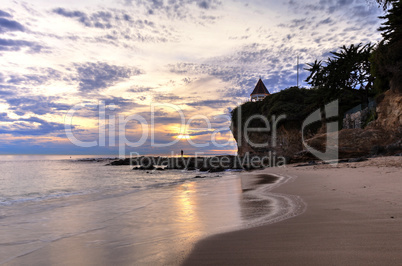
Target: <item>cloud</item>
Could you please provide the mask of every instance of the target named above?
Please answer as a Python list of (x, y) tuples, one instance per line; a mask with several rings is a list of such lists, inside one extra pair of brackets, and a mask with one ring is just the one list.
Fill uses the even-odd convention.
[[(56, 81), (62, 81), (66, 82), (71, 81), (67, 75), (55, 69), (48, 67), (49, 68), (37, 67), (29, 67), (19, 72), (24, 72), (28, 71), (32, 73), (27, 74), (23, 74), (15, 72), (4, 74), (0, 74), (0, 95), (2, 95), (4, 99), (7, 98), (15, 98), (14, 95), (26, 95), (27, 92), (32, 92), (32, 89), (38, 88), (38, 86), (48, 85)], [(39, 95), (35, 100), (40, 98)]]
[(110, 113), (125, 112), (133, 110), (133, 108), (143, 107), (146, 106), (135, 102), (131, 99), (127, 99), (122, 97), (116, 97), (112, 96), (112, 97), (101, 99), (100, 100), (104, 102), (106, 106), (112, 106), (116, 107), (112, 109), (112, 108), (105, 110)]
[(87, 17), (87, 16), (84, 12), (78, 11), (69, 11), (63, 8), (57, 8), (53, 9), (53, 12), (60, 15), (71, 18), (79, 18), (80, 20), (80, 22), (85, 22), (85, 20)]
[(53, 10), (53, 12), (62, 16), (70, 18), (76, 18), (78, 22), (79, 22), (88, 27), (91, 27), (92, 25), (92, 24), (88, 17), (84, 12), (78, 11), (69, 11), (63, 8), (57, 8)]
[(204, 100), (202, 101), (195, 102), (189, 103), (187, 103), (187, 105), (195, 107), (206, 106), (213, 108), (220, 107), (225, 107), (229, 104), (233, 102), (229, 100)]
[[(40, 69), (31, 68), (30, 70), (37, 72), (34, 74), (25, 74), (23, 75), (18, 73), (14, 73), (8, 76), (5, 80), (6, 83), (15, 85), (36, 86), (43, 85), (49, 82), (50, 81), (60, 80), (64, 78), (63, 73), (59, 71), (52, 68), (38, 68)], [(35, 74), (37, 73), (44, 73), (45, 74)]]
[(325, 19), (318, 22), (317, 26), (328, 24), (332, 24), (334, 23), (332, 19), (329, 17)]
[(200, 1), (195, 1), (198, 7), (200, 7), (200, 8), (208, 10), (209, 9), (213, 9), (220, 5), (221, 3), (222, 2), (211, 0), (204, 0)]
[(370, 22), (377, 19), (377, 16), (381, 15), (381, 9), (377, 8), (378, 7), (372, 5), (367, 1), (363, 5), (362, 1), (346, 0), (320, 0), (315, 3), (304, 3), (300, 1), (295, 1), (291, 0), (287, 3), (291, 9), (297, 13), (303, 12), (307, 15), (310, 15), (311, 12), (318, 13), (318, 12), (322, 13), (323, 12), (328, 15), (332, 16), (336, 15), (340, 19), (346, 15), (351, 19), (358, 19), (358, 17), (362, 17), (366, 20)]
[[(211, 134), (215, 131), (213, 130), (208, 130), (204, 131), (190, 132), (188, 131), (187, 130), (186, 135), (193, 136), (211, 136)], [(166, 135), (166, 136), (173, 137), (177, 136), (179, 134), (175, 133), (169, 133), (167, 134)]]
[(95, 63), (73, 64), (76, 68), (77, 74), (77, 78), (79, 82), (79, 90), (82, 92), (86, 92), (99, 91), (106, 88), (116, 84), (120, 81), (130, 78), (131, 76), (140, 75), (144, 73), (143, 71), (137, 68), (133, 67), (124, 67), (120, 66), (112, 65), (102, 62)]
[(289, 23), (281, 23), (277, 26), (280, 27), (293, 29), (296, 28), (300, 30), (306, 29), (305, 28), (307, 24), (308, 26), (311, 22), (310, 19), (306, 18), (302, 18), (304, 19), (295, 19), (291, 20)]
[(367, 6), (361, 5), (355, 5), (357, 6), (353, 6), (351, 10), (353, 15), (356, 19), (358, 19), (363, 22), (363, 26), (365, 24), (373, 25), (371, 24), (376, 24), (379, 22), (378, 17), (381, 13), (380, 13), (378, 8), (368, 8)]
[(231, 83), (241, 87), (244, 85), (244, 80), (247, 79), (248, 73), (247, 75), (241, 66), (235, 66), (231, 67), (225, 66), (225, 62), (230, 63), (230, 59), (226, 61), (227, 58), (221, 58), (215, 62), (208, 64), (182, 63), (174, 64), (176, 65), (171, 64), (167, 66), (170, 72), (181, 75), (189, 75), (213, 77), (220, 79), (223, 81)]
[(4, 11), (0, 10), (0, 17), (12, 17), (10, 14)]
[(19, 23), (17, 21), (5, 19), (0, 17), (0, 33), (4, 33), (8, 31), (23, 31), (25, 30), (23, 26)]
[(127, 90), (129, 92), (138, 93), (143, 92), (147, 92), (153, 89), (150, 87), (146, 87), (136, 86), (134, 87), (133, 87)]
[[(4, 98), (8, 96), (12, 96), (16, 94), (15, 89), (17, 89), (13, 86), (8, 86), (0, 85), (0, 95)], [(0, 83), (1, 81), (1, 75), (0, 77)]]
[[(9, 122), (6, 124), (0, 124), (0, 134), (23, 135), (30, 135), (34, 136), (45, 135), (56, 132), (64, 131), (64, 124), (52, 122), (48, 122), (42, 119), (35, 117), (26, 118), (20, 119), (10, 119), (6, 113), (0, 113), (0, 121)], [(74, 128), (74, 126), (71, 127)]]
[(26, 97), (10, 98), (5, 101), (10, 105), (8, 109), (21, 116), (28, 113), (32, 113), (38, 115), (44, 115), (49, 113), (54, 114), (58, 111), (63, 111), (68, 110), (72, 107), (69, 104), (55, 103), (61, 98), (57, 97), (30, 96), (32, 97)]
[[(80, 104), (74, 113), (75, 118), (76, 117), (95, 118), (96, 120), (99, 118), (100, 112), (104, 113), (106, 117), (113, 115), (116, 117), (120, 114), (127, 113), (131, 114), (136, 111), (136, 108), (150, 107), (137, 102), (136, 103), (133, 99), (129, 99), (121, 97), (109, 96), (111, 97), (99, 97), (95, 99), (89, 100), (82, 100)], [(72, 104), (71, 106), (67, 106), (68, 109), (73, 108)]]
[(44, 47), (34, 42), (27, 41), (21, 40), (4, 39), (0, 38), (0, 52), (3, 51), (19, 51), (23, 48), (25, 47), (29, 48), (29, 52), (35, 53), (40, 52)]
[(183, 98), (172, 93), (162, 93), (158, 94), (155, 94), (153, 97), (154, 101), (157, 102), (169, 102), (176, 101), (184, 99)]
[(199, 64), (191, 63), (183, 63), (171, 64), (167, 66), (168, 70), (172, 73), (188, 77), (194, 76), (208, 78), (216, 78), (221, 80), (227, 84), (216, 90), (224, 97), (248, 97), (255, 86), (259, 78), (262, 78), (268, 89), (271, 93), (293, 86), (297, 85), (296, 74), (296, 59), (298, 54), (300, 54), (300, 61), (305, 60), (303, 55), (312, 54), (312, 49), (298, 49), (293, 46), (284, 46), (266, 45), (254, 43), (253, 44), (245, 45), (241, 47), (236, 51), (231, 54), (206, 60), (206, 63)]
[[(159, 16), (163, 15), (170, 19), (174, 19), (183, 20), (188, 19), (198, 22), (196, 23), (209, 22), (213, 22), (219, 17), (208, 15), (210, 16), (205, 16), (205, 11), (211, 12), (211, 11), (216, 9), (223, 4), (218, 0), (170, 0), (166, 2), (162, 0), (140, 1), (136, 1), (126, 0), (126, 5), (135, 5), (143, 7), (147, 10), (148, 15), (153, 15), (157, 14)], [(199, 9), (192, 9), (193, 6)]]
[[(103, 9), (99, 11), (93, 12), (78, 10), (70, 10), (60, 7), (52, 10), (53, 13), (75, 21), (88, 28), (94, 28), (103, 29), (103, 31), (92, 31), (97, 34), (92, 39), (94, 43), (103, 43), (116, 46), (117, 47), (133, 47), (133, 41), (140, 42), (163, 43), (177, 41), (180, 36), (177, 29), (164, 23), (156, 23), (150, 19), (148, 14), (144, 15), (137, 11), (133, 12), (135, 16), (131, 14), (133, 8), (127, 7), (123, 10), (119, 9)], [(159, 21), (156, 17), (154, 21)], [(68, 36), (74, 38), (75, 36)]]
[(354, 0), (336, 0), (335, 3), (332, 1), (319, 1), (325, 3), (328, 5), (328, 12), (331, 13), (335, 12), (335, 11), (347, 8), (351, 5), (354, 4)]
[[(155, 113), (153, 126), (155, 126), (155, 128), (163, 128), (163, 126), (170, 124), (181, 124), (181, 119), (179, 115), (178, 114), (160, 115), (156, 112)], [(151, 122), (150, 118), (149, 120), (146, 120)], [(146, 117), (145, 115), (144, 117)]]
[(8, 122), (13, 121), (13, 120), (9, 118), (7, 113), (0, 113), (0, 121)]
[(91, 27), (104, 29), (108, 29), (112, 27), (111, 22), (113, 16), (111, 12), (101, 11), (96, 12), (89, 15), (83, 12), (79, 11), (76, 10), (72, 11), (62, 8), (56, 8), (52, 10), (54, 11), (53, 12), (59, 15), (69, 18), (74, 18), (80, 23), (86, 26), (87, 27)]
[[(229, 114), (228, 107), (232, 107), (248, 98), (260, 76), (271, 93), (296, 84), (296, 56), (300, 55), (300, 62), (312, 62), (322, 54), (350, 41), (357, 42), (362, 38), (370, 38), (371, 27), (366, 29), (361, 26), (371, 20), (363, 2), (327, 0), (293, 1), (298, 6), (297, 15), (285, 11), (282, 2), (262, 1), (236, 1), (228, 2), (211, 0), (124, 0), (114, 4), (109, 1), (95, 4), (64, 5), (10, 4), (0, 12), (0, 17), (20, 24), (6, 24), (9, 37), (1, 36), (0, 51), (21, 51), (7, 56), (0, 77), (0, 106), (14, 118), (13, 114), (38, 117), (49, 122), (61, 122), (69, 104), (80, 102), (88, 105), (75, 113), (85, 125), (80, 126), (88, 136), (93, 132), (92, 125), (96, 124), (98, 111), (95, 107), (99, 100), (106, 103), (106, 114), (145, 112), (150, 109), (140, 104), (152, 100), (177, 104), (184, 107), (187, 119), (196, 113), (212, 115), (219, 113)], [(180, 122), (174, 109), (167, 113), (158, 112), (155, 117), (160, 123), (160, 135), (174, 132), (176, 124)], [(53, 54), (27, 54), (35, 44), (51, 46)], [(28, 66), (39, 66), (45, 63), (57, 70), (53, 73), (44, 69), (30, 70)], [(196, 130), (190, 133), (202, 137), (205, 129)], [(38, 122), (10, 121), (16, 124), (32, 123), (38, 127)], [(60, 97), (40, 96), (47, 91)], [(129, 78), (143, 73), (142, 69), (147, 69), (147, 75)], [(229, 123), (227, 119), (215, 127), (222, 127)], [(202, 23), (213, 23), (219, 20), (219, 24), (202, 26)], [(221, 48), (213, 50), (209, 48), (215, 44)], [(51, 28), (47, 24), (50, 20), (55, 23)], [(279, 15), (266, 17), (267, 13)], [(149, 121), (149, 114), (142, 114)], [(306, 74), (300, 73), (300, 81)], [(139, 69), (130, 67), (134, 63)], [(115, 109), (108, 109), (114, 103)], [(281, 23), (280, 29), (275, 25)], [(167, 82), (171, 79), (175, 84)]]
[(317, 3), (313, 4), (306, 4), (302, 2), (298, 2), (301, 4), (296, 4), (295, 1), (289, 1), (288, 3), (296, 9), (301, 7), (305, 10), (314, 11), (325, 11), (330, 14), (340, 10), (348, 8), (348, 6), (352, 5), (354, 2), (354, 0), (319, 0)]
[(135, 20), (129, 15), (123, 11), (114, 10), (106, 11), (99, 11), (88, 14), (84, 12), (76, 10), (71, 11), (63, 8), (55, 8), (52, 12), (65, 17), (74, 19), (83, 25), (87, 27), (106, 29), (109, 29), (116, 26), (119, 21), (124, 21), (128, 23), (133, 26), (135, 25), (140, 28), (145, 28), (143, 27), (148, 26), (152, 28), (155, 27), (155, 23), (146, 19), (144, 20), (139, 19)]

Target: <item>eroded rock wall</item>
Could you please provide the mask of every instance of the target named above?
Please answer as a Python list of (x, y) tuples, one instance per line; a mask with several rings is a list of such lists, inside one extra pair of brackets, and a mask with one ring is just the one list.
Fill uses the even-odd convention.
[(383, 97), (378, 104), (376, 110), (377, 114), (377, 118), (375, 122), (370, 125), (370, 128), (374, 128), (381, 129), (388, 132), (393, 133), (391, 132), (397, 133), (402, 132), (402, 93), (396, 93), (389, 90), (384, 93)]
[[(338, 142), (339, 158), (348, 158), (380, 154), (387, 155), (394, 155), (402, 152), (402, 93), (396, 93), (388, 90), (382, 97), (377, 106), (377, 119), (371, 123), (364, 129), (357, 128), (353, 129), (344, 129), (337, 132), (339, 138)], [(294, 161), (303, 161), (314, 159), (312, 155), (308, 153), (303, 145), (301, 133), (301, 120), (297, 123), (291, 122), (286, 122), (277, 129), (276, 145), (272, 145), (272, 132), (252, 132), (248, 134), (249, 142), (243, 133), (239, 135), (238, 128), (232, 128), (232, 132), (238, 144), (241, 143), (238, 147), (238, 155), (243, 156), (247, 153), (262, 155), (266, 155), (270, 152), (274, 152), (279, 156), (283, 156), (289, 158)], [(307, 145), (323, 152), (326, 150), (327, 134), (319, 130), (318, 133), (305, 136)], [(252, 145), (256, 143), (269, 143), (258, 148)]]

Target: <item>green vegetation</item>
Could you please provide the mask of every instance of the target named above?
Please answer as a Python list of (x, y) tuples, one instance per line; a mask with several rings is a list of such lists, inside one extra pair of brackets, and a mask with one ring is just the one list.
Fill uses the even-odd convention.
[(332, 56), (323, 62), (321, 61), (317, 62), (317, 60), (312, 64), (308, 64), (309, 68), (305, 69), (311, 73), (306, 80), (313, 88), (324, 88), (333, 92), (341, 90), (349, 90), (358, 88), (366, 90), (367, 92), (371, 90), (374, 78), (372, 76), (370, 72), (370, 62), (369, 60), (373, 47), (371, 43), (365, 45), (361, 44), (355, 45), (353, 44), (348, 47), (344, 46), (340, 48), (340, 51), (335, 52), (331, 52)]
[(379, 29), (382, 33), (383, 39), (372, 54), (370, 59), (373, 65), (371, 72), (376, 78), (374, 83), (374, 87), (381, 92), (388, 90), (390, 88), (394, 91), (402, 92), (402, 1), (383, 1), (392, 6), (389, 10), (388, 14), (380, 18), (386, 20)]
[[(236, 108), (232, 112), (232, 118), (233, 126), (237, 127), (238, 116), (241, 115), (241, 124), (243, 125), (248, 118), (256, 114), (261, 114), (271, 120), (273, 116), (286, 115), (286, 121), (291, 121), (297, 125), (301, 125), (302, 121), (310, 114), (319, 108), (323, 108), (325, 104), (338, 99), (340, 104), (339, 115), (339, 119), (342, 120), (345, 112), (348, 110), (361, 103), (365, 96), (362, 91), (356, 90), (352, 90), (344, 91), (339, 94), (328, 94), (328, 91), (322, 88), (314, 89), (315, 90), (295, 87), (291, 87), (274, 94), (270, 95), (260, 102), (248, 102)], [(264, 127), (261, 121), (254, 119), (250, 125), (252, 127)]]

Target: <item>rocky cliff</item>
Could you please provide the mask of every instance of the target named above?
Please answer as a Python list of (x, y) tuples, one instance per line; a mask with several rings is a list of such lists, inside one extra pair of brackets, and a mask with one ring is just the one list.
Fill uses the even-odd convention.
[(400, 133), (402, 130), (402, 92), (397, 93), (389, 90), (382, 95), (378, 100), (378, 105), (376, 111), (378, 117), (375, 122), (370, 125), (369, 124), (369, 128), (376, 128), (384, 130), (391, 133)]
[(296, 153), (302, 150), (302, 143), (301, 138), (300, 127), (294, 123), (287, 123), (287, 124), (279, 126), (277, 133), (277, 137), (275, 138), (272, 137), (272, 132), (260, 133), (262, 132), (249, 132), (251, 133), (240, 132), (237, 126), (233, 127), (232, 130), (235, 139), (236, 139), (238, 146), (238, 155), (243, 156), (247, 153), (258, 155), (267, 155), (270, 153), (282, 156), (286, 158), (290, 158)]
[[(343, 129), (337, 132), (339, 138), (338, 143), (339, 158), (349, 158), (373, 155), (394, 155), (402, 152), (402, 93), (388, 91), (377, 99), (377, 119), (373, 121), (364, 129)], [(248, 153), (260, 155), (266, 155), (270, 153), (274, 153), (279, 156), (284, 156), (290, 161), (304, 161), (317, 159), (307, 151), (302, 141), (301, 126), (303, 120), (297, 119), (285, 120), (278, 124), (278, 127), (275, 138), (272, 131), (266, 132), (252, 132), (246, 133), (239, 129), (239, 123), (232, 122), (232, 132), (238, 144), (238, 155), (242, 156)], [(325, 132), (325, 122), (320, 125), (318, 124), (306, 132), (304, 138), (307, 145), (317, 150), (324, 152), (326, 149), (326, 143), (328, 136)], [(255, 113), (264, 114), (259, 109)], [(242, 130), (244, 125), (240, 124)]]

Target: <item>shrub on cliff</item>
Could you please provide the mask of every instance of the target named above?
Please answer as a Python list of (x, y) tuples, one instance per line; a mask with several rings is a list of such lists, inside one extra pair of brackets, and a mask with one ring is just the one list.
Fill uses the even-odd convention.
[[(247, 102), (240, 106), (235, 108), (232, 112), (232, 126), (237, 127), (238, 118), (241, 114), (241, 124), (244, 125), (248, 118), (254, 115), (264, 115), (269, 121), (274, 116), (286, 115), (286, 119), (282, 121), (284, 123), (292, 121), (292, 125), (296, 125), (300, 126), (306, 117), (316, 110), (323, 107), (328, 103), (334, 100), (339, 100), (339, 121), (342, 126), (342, 120), (345, 112), (350, 109), (361, 103), (365, 96), (363, 91), (359, 90), (344, 90), (334, 94), (329, 93), (329, 91), (324, 89), (310, 89), (294, 87), (290, 87), (277, 93), (270, 95), (260, 102)], [(255, 119), (250, 124), (251, 127), (264, 127), (264, 123)]]

